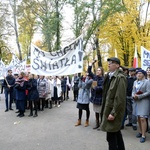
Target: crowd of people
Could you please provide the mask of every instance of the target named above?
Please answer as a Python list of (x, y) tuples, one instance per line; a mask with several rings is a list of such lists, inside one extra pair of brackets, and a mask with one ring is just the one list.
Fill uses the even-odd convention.
[[(66, 76), (58, 77), (59, 76), (49, 77), (41, 76), (30, 74), (26, 74), (22, 71), (19, 75), (17, 74), (12, 75), (12, 70), (8, 70), (8, 74), (5, 78), (3, 84), (5, 91), (6, 113), (8, 110), (12, 110), (12, 102), (14, 101), (16, 105), (16, 109), (19, 117), (23, 117), (26, 108), (30, 108), (30, 112), (29, 116), (38, 117), (38, 111), (44, 111), (44, 108), (60, 107), (61, 103), (62, 102), (69, 99), (69, 92), (72, 87), (73, 93), (73, 101), (77, 101), (78, 115), (78, 119), (75, 125), (76, 127), (82, 125), (82, 114), (84, 109), (86, 112), (85, 127), (89, 126), (90, 110), (89, 104), (92, 103), (93, 109), (95, 116), (96, 123), (93, 129), (101, 130), (107, 132), (107, 139), (109, 147), (109, 150), (125, 150), (123, 139), (121, 132), (124, 128), (124, 126), (131, 127), (135, 130), (139, 129), (139, 131), (135, 137), (140, 138), (140, 142), (142, 143), (146, 141), (146, 131), (150, 132), (148, 122), (149, 122), (150, 108), (150, 67), (148, 67), (146, 71), (141, 68), (129, 68), (121, 67), (119, 58), (114, 57), (107, 59), (109, 72), (104, 75), (104, 70), (101, 66), (96, 69), (96, 74), (92, 73), (92, 68), (96, 61), (93, 61), (91, 65), (89, 65), (86, 74), (79, 77), (76, 73), (71, 80), (70, 76)], [(8, 95), (10, 95), (10, 100), (8, 100)], [(127, 119), (128, 123), (124, 124)]]
[(38, 111), (44, 111), (44, 108), (47, 108), (52, 109), (52, 107), (60, 107), (61, 103), (62, 102), (69, 99), (69, 92), (72, 87), (74, 97), (73, 101), (77, 101), (78, 93), (79, 87), (78, 89), (79, 78), (76, 73), (72, 78), (72, 81), (69, 76), (61, 76), (63, 77), (53, 76), (54, 77), (46, 76), (36, 75), (28, 73), (26, 74), (23, 72), (18, 73), (20, 74), (13, 73), (12, 70), (8, 70), (8, 74), (7, 75), (4, 79), (2, 85), (1, 93), (3, 93), (3, 88), (4, 90), (6, 107), (5, 112), (8, 112), (9, 110), (13, 110), (12, 105), (12, 103), (15, 103), (16, 109), (16, 113), (18, 113), (17, 117), (23, 117), (26, 115), (24, 114), (26, 109), (30, 109), (30, 114), (27, 116), (32, 117), (30, 116), (37, 117), (38, 115)]

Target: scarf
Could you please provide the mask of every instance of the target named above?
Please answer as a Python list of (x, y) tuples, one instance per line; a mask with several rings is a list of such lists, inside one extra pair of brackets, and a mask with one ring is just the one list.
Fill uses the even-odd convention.
[(26, 79), (22, 77), (23, 78), (17, 78), (15, 83), (19, 83), (20, 86), (23, 87), (24, 83), (26, 80)]

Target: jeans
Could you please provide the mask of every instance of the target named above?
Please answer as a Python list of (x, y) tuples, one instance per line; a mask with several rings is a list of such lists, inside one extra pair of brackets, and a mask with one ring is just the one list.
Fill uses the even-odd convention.
[[(5, 90), (5, 99), (6, 109), (11, 109), (12, 108), (13, 96), (13, 91), (9, 91)], [(9, 99), (8, 101), (8, 97), (9, 95)]]

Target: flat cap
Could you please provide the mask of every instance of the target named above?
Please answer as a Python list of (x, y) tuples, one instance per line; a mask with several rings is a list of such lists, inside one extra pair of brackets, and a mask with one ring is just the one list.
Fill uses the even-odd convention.
[(129, 71), (136, 71), (136, 68), (129, 68)]
[(116, 57), (110, 57), (112, 58), (108, 58), (107, 61), (113, 61), (120, 65), (120, 60)]

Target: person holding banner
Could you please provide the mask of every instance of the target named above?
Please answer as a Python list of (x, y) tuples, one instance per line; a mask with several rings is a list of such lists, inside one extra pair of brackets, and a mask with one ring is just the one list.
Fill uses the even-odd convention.
[[(39, 110), (43, 111), (45, 106), (45, 100), (48, 90), (48, 83), (46, 78), (44, 77), (46, 76), (42, 76), (40, 75), (39, 79), (37, 81), (37, 87), (39, 94), (39, 99), (38, 108)], [(40, 105), (42, 102), (42, 108), (40, 109)]]
[[(2, 86), (4, 87), (5, 93), (5, 100), (6, 108), (5, 112), (7, 112), (9, 110), (14, 110), (12, 109), (13, 95), (13, 88), (15, 83), (15, 79), (12, 74), (12, 70), (8, 70), (8, 74), (5, 78), (4, 76), (4, 80)], [(9, 99), (10, 99), (8, 103), (8, 97), (9, 95)]]
[(54, 107), (57, 107), (55, 106), (60, 107), (60, 103), (62, 94), (61, 81), (58, 77), (59, 76), (54, 76), (52, 80), (52, 96), (51, 94), (52, 98), (52, 101), (54, 101)]

